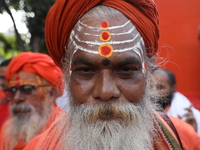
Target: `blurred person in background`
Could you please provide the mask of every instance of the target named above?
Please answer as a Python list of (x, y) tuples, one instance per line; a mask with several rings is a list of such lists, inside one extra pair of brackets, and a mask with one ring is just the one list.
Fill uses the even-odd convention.
[(62, 90), (63, 81), (61, 70), (55, 65), (53, 61), (48, 55), (39, 53), (27, 52), (21, 52), (18, 56), (14, 57), (8, 66), (6, 73), (6, 79), (8, 86), (10, 105), (10, 117), (3, 125), (1, 129), (0, 138), (0, 150), (16, 150), (23, 149), (28, 142), (37, 135), (39, 134), (49, 127), (50, 125), (62, 111), (55, 102), (55, 99), (61, 94)]
[(2, 125), (7, 118), (8, 118), (9, 114), (9, 100), (7, 98), (8, 93), (7, 88), (8, 88), (6, 82), (5, 76), (7, 67), (11, 60), (12, 59), (7, 59), (9, 60), (5, 60), (1, 62), (0, 67), (0, 129)]
[[(151, 84), (153, 96), (152, 95), (152, 100), (159, 105), (159, 111), (163, 112), (168, 114), (168, 116), (172, 122), (176, 129), (179, 135), (184, 149), (193, 150), (195, 150), (200, 149), (200, 137), (196, 132), (195, 128), (196, 130), (197, 125), (196, 120), (192, 112), (191, 107), (185, 109), (187, 110), (187, 111), (184, 116), (186, 117), (186, 122), (177, 117), (175, 117), (171, 115), (167, 112), (168, 109), (172, 103), (173, 99), (173, 95), (176, 90), (175, 86), (174, 85), (175, 81), (175, 77), (173, 73), (173, 72), (170, 71), (165, 69), (155, 69), (153, 72), (153, 78), (154, 82), (151, 82), (154, 84)], [(176, 105), (176, 109), (178, 109), (179, 105)], [(157, 94), (156, 96), (154, 95)]]
[(157, 81), (159, 81), (153, 88), (158, 91), (158, 101), (161, 105), (162, 109), (169, 115), (180, 118), (181, 119), (191, 125), (198, 134), (200, 134), (200, 112), (192, 106), (191, 102), (182, 94), (175, 89), (177, 88), (176, 79), (174, 74), (172, 71), (165, 69), (160, 69), (160, 68), (154, 70), (153, 74)]

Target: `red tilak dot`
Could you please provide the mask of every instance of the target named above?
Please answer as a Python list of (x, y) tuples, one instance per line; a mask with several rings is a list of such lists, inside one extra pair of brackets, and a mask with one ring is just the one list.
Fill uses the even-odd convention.
[(109, 25), (107, 21), (105, 21), (101, 23), (101, 27), (104, 28), (108, 28)]
[(111, 49), (109, 47), (105, 46), (103, 46), (101, 50), (101, 53), (106, 56), (107, 55), (111, 52)]
[(15, 86), (18, 87), (21, 85), (18, 83), (16, 83)]
[[(17, 76), (15, 78), (16, 81), (19, 81), (20, 79), (20, 77), (17, 72)], [(19, 87), (20, 86), (19, 82), (14, 85), (17, 87)]]
[(108, 40), (109, 36), (110, 35), (106, 32), (104, 32), (102, 33), (102, 37), (104, 40)]

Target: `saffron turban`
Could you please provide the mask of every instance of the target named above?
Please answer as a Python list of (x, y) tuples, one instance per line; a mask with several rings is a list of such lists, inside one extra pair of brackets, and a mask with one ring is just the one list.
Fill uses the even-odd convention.
[(126, 15), (132, 22), (140, 33), (144, 40), (148, 57), (150, 57), (156, 54), (158, 46), (159, 32), (158, 23), (159, 25), (158, 12), (156, 6), (153, 0), (57, 0), (50, 10), (46, 18), (45, 27), (45, 35), (47, 48), (50, 55), (56, 64), (61, 68), (60, 59), (65, 55), (65, 51), (64, 47), (67, 45), (67, 41), (71, 32), (73, 28), (77, 22), (81, 17), (85, 13), (92, 8), (100, 4), (109, 6), (114, 8), (120, 11)]
[(52, 85), (60, 90), (62, 90), (63, 80), (62, 73), (59, 67), (57, 67), (51, 58), (51, 57), (45, 54), (29, 52), (22, 52), (17, 56), (13, 58), (11, 62), (10, 62), (6, 71), (6, 81), (9, 82), (10, 78), (16, 73), (21, 70), (31, 73), (39, 74), (41, 76), (52, 84)]

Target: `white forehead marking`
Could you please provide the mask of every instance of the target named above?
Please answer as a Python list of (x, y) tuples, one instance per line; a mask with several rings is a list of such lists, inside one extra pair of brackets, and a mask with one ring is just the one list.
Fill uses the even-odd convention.
[[(141, 37), (140, 40), (136, 43), (138, 44), (136, 44), (131, 47), (129, 47), (121, 49), (114, 49), (114, 52), (123, 52), (131, 50), (135, 50), (134, 51), (137, 49), (137, 52), (136, 52), (140, 57), (140, 53), (140, 52), (144, 53), (142, 51), (141, 49), (145, 48), (142, 46), (144, 43), (143, 39)], [(75, 51), (77, 51), (79, 49), (83, 51), (89, 52), (94, 54), (98, 54), (98, 51), (95, 51), (91, 49), (92, 50), (83, 47), (79, 45), (71, 38), (69, 39), (71, 39), (73, 44), (75, 47)], [(89, 43), (91, 42), (89, 40), (88, 43), (86, 42), (87, 44), (92, 44), (93, 46), (96, 45), (100, 45), (104, 43), (106, 42), (99, 43), (101, 42), (95, 43), (97, 42), (93, 42)], [(124, 42), (120, 43), (116, 42), (115, 44), (121, 44)], [(108, 42), (106, 43), (110, 44), (113, 42)], [(80, 40), (79, 38), (79, 42), (83, 42)], [(140, 51), (139, 53), (138, 51)]]
[[(132, 33), (136, 28), (134, 27), (136, 26), (133, 27), (129, 30), (125, 32), (119, 33), (111, 33), (111, 35), (124, 35)], [(99, 35), (97, 35), (89, 33), (82, 33), (86, 35), (97, 36), (99, 37)], [(80, 31), (81, 31), (81, 30), (80, 29)]]
[[(86, 24), (85, 24), (79, 20), (78, 23), (79, 24), (85, 27), (93, 30), (94, 31), (100, 31), (103, 30), (99, 27), (93, 27)], [(124, 27), (130, 23), (130, 20), (129, 20), (124, 24), (122, 25), (109, 27), (109, 29), (116, 29)]]
[[(74, 31), (71, 32), (72, 36), (70, 36), (70, 37), (72, 41), (72, 37), (75, 37), (76, 40), (80, 42), (85, 43), (89, 45), (100, 45), (104, 43), (106, 42), (101, 41), (96, 41), (98, 40), (92, 41), (85, 41), (80, 39), (79, 36), (74, 33)], [(112, 40), (108, 42), (105, 43), (107, 43), (111, 45), (117, 44), (130, 43), (134, 41), (135, 41), (135, 40), (139, 35), (139, 33), (136, 34), (138, 35), (130, 34), (134, 37), (133, 38), (126, 40), (118, 41), (114, 41)], [(99, 35), (92, 35), (95, 36), (101, 36)], [(115, 34), (118, 35), (120, 34)]]
[[(79, 20), (77, 24), (75, 29), (73, 29), (70, 35), (70, 39), (74, 47), (74, 51), (71, 58), (72, 61), (72, 59), (77, 50), (81, 50), (87, 52), (95, 54), (99, 54), (98, 49), (97, 51), (99, 45), (106, 43), (112, 45), (114, 49), (113, 53), (114, 52), (123, 52), (132, 50), (140, 57), (142, 64), (143, 68), (143, 72), (145, 72), (144, 63), (144, 58), (143, 51), (145, 48), (143, 39), (137, 30), (135, 26), (131, 27), (126, 25), (132, 22), (130, 20), (121, 25), (108, 27), (108, 29), (104, 30), (99, 26), (100, 27), (93, 27), (86, 24), (85, 24)], [(100, 40), (95, 37), (100, 37), (101, 33), (101, 32), (105, 31), (109, 32), (111, 36), (111, 40), (106, 42)], [(120, 36), (125, 37), (123, 36), (129, 35), (129, 39), (124, 40), (120, 41), (113, 40), (112, 38), (113, 34), (115, 37)], [(94, 41), (92, 37), (90, 42), (90, 40), (85, 41), (83, 37), (83, 41), (79, 36), (80, 34), (82, 37), (86, 36), (90, 36), (90, 37), (94, 36), (95, 38), (95, 40)], [(115, 49), (114, 47), (118, 44), (126, 44), (127, 47), (123, 47), (123, 49)], [(118, 29), (119, 29), (122, 28), (124, 28), (120, 30), (122, 31), (117, 33), (113, 30)], [(92, 30), (94, 34), (89, 33), (86, 31), (91, 31)], [(79, 44), (80, 43), (84, 43), (85, 45), (84, 47)], [(123, 39), (120, 37), (116, 38), (119, 39)], [(127, 46), (128, 43), (131, 46)], [(99, 32), (97, 33), (95, 35), (95, 32)], [(116, 33), (111, 33), (114, 32)], [(127, 30), (128, 28), (128, 32)]]

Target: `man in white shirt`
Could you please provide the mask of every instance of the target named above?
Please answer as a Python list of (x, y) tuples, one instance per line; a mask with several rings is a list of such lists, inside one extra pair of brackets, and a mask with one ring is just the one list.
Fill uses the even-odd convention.
[(157, 81), (158, 81), (155, 87), (158, 92), (159, 96), (158, 100), (164, 110), (168, 115), (172, 115), (172, 116), (181, 118), (184, 121), (188, 123), (193, 126), (193, 127), (198, 134), (200, 134), (200, 114), (199, 110), (195, 109), (192, 105), (192, 104), (184, 95), (179, 92), (176, 91), (176, 79), (174, 73), (168, 70), (164, 69), (157, 69), (154, 71), (154, 75)]

